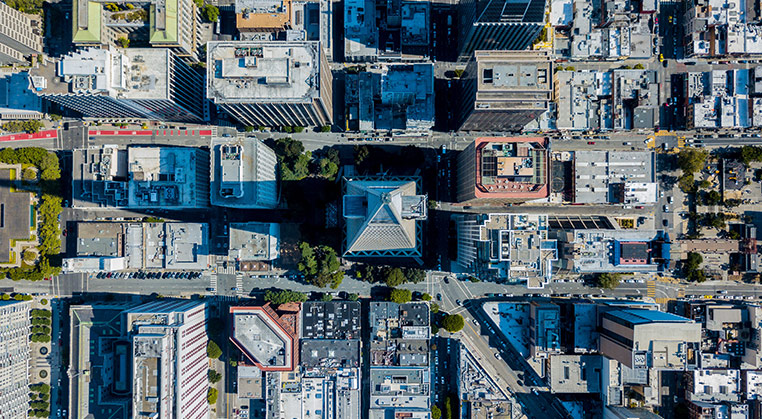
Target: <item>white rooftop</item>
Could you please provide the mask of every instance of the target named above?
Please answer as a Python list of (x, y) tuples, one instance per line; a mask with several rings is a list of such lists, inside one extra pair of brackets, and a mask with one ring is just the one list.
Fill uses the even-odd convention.
[(320, 50), (318, 42), (306, 41), (290, 42), (286, 41), (255, 42), (251, 41), (220, 41), (207, 43), (207, 97), (218, 103), (275, 102), (310, 102), (319, 96), (320, 82)]

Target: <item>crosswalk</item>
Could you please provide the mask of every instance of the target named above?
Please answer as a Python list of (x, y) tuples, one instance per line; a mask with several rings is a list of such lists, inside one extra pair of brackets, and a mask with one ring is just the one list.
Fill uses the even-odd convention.
[(656, 289), (655, 281), (651, 280), (650, 280), (648, 281), (647, 282), (647, 296), (653, 298), (655, 297), (655, 293)]
[(212, 274), (210, 278), (210, 289), (211, 287), (214, 291), (212, 292), (216, 293), (217, 291), (217, 276), (216, 274)]
[(236, 276), (236, 286), (235, 284), (236, 292), (236, 296), (240, 296), (239, 297), (243, 295), (243, 280), (242, 282), (243, 274), (241, 273), (237, 273)]

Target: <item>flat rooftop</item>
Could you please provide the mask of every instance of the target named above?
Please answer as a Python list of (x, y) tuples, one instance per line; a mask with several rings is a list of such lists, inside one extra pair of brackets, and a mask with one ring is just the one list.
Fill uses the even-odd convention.
[(326, 368), (359, 368), (360, 356), (360, 340), (339, 340), (317, 339), (303, 339), (301, 345), (300, 365), (309, 368), (319, 367)]
[(232, 339), (234, 343), (247, 357), (250, 361), (265, 371), (288, 371), (294, 369), (294, 339), (272, 315), (264, 307), (231, 307), (231, 313), (233, 320), (233, 332)]
[(240, 137), (235, 139), (227, 138), (215, 138), (212, 142), (211, 201), (213, 205), (242, 208), (272, 208), (278, 205), (279, 198), (278, 185), (277, 158), (274, 152), (262, 142), (255, 138), (244, 138)]
[(251, 222), (249, 223), (231, 223), (229, 230), (229, 256), (239, 261), (270, 261), (278, 258), (280, 250), (280, 225), (273, 223), (263, 223)]
[(128, 147), (128, 168), (129, 172), (128, 197), (128, 206), (133, 208), (168, 207), (189, 207), (206, 206), (208, 202), (204, 203), (203, 197), (208, 197), (208, 182), (209, 158), (208, 152), (195, 148), (173, 147)]
[(218, 41), (207, 43), (207, 97), (218, 103), (242, 103), (253, 102), (260, 103), (278, 102), (301, 103), (309, 102), (319, 97), (321, 56), (318, 42), (308, 41), (296, 42), (282, 41), (260, 42), (241, 41), (227, 42)]
[(519, 137), (497, 137), (493, 138), (483, 137), (475, 139), (476, 157), (476, 198), (540, 198), (545, 197), (549, 194), (548, 177), (549, 165), (547, 160), (548, 156), (547, 146), (549, 141), (545, 138)]
[(359, 302), (337, 301), (325, 302), (313, 301), (303, 303), (302, 310), (302, 338), (307, 339), (330, 339), (347, 340), (360, 338), (361, 316), (360, 318), (361, 306)]

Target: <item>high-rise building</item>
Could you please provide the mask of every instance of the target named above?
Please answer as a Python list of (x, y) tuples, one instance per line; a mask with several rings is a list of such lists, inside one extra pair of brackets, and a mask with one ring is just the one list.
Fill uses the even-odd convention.
[(381, 64), (375, 69), (354, 74), (346, 74), (346, 101), (348, 125), (352, 129), (361, 131), (382, 130), (403, 130), (428, 131), (434, 126), (435, 93), (434, 88), (434, 68), (432, 63), (417, 63), (415, 64)]
[(520, 202), (549, 197), (549, 185), (548, 142), (547, 138), (519, 137), (483, 137), (477, 139), (458, 156), (457, 165), (457, 202), (507, 203)]
[(43, 46), (40, 24), (39, 20), (35, 20), (32, 16), (11, 8), (11, 7), (0, 1), (0, 64), (10, 64), (24, 62), (25, 58), (35, 54), (42, 54)]
[(213, 167), (211, 181), (211, 204), (217, 206), (240, 208), (275, 208), (279, 203), (277, 158), (273, 150), (256, 138), (240, 138), (236, 139), (224, 138), (216, 138), (212, 142)]
[(526, 50), (539, 35), (544, 25), (545, 13), (547, 5), (547, 0), (465, 0), (459, 4), (460, 17), (459, 22), (459, 61), (468, 61), (475, 50)]
[(344, 179), (343, 216), (345, 226), (344, 257), (422, 257), (422, 233), (420, 221), (427, 219), (427, 195), (418, 194), (420, 177), (393, 177), (359, 176)]
[[(153, 47), (164, 47), (173, 49), (178, 55), (195, 60), (197, 51), (201, 26), (198, 10), (193, 0), (145, 0), (137, 2), (130, 2), (132, 9), (121, 1), (111, 2), (95, 0), (74, 0), (72, 6), (72, 43), (77, 46), (89, 46), (108, 45), (120, 37), (141, 37)], [(148, 31), (144, 31), (144, 25), (135, 25), (134, 20), (142, 20), (148, 23)], [(107, 3), (113, 4), (117, 7), (106, 8)]]
[(0, 301), (0, 412), (3, 418), (14, 419), (26, 419), (29, 408), (29, 362), (30, 354), (29, 337), (31, 324), (30, 319), (30, 301), (11, 301)]
[(548, 110), (552, 99), (553, 65), (551, 52), (544, 50), (536, 51), (475, 51), (462, 77), (462, 100), (460, 112), (460, 130), (471, 131), (519, 131), (529, 123), (537, 119)]
[(39, 96), (80, 113), (87, 117), (106, 119), (144, 119), (185, 122), (200, 122), (204, 119), (203, 90), (203, 78), (172, 52), (167, 49), (135, 48), (127, 49), (123, 52), (96, 48), (91, 48), (65, 56), (55, 67), (51, 64), (44, 65), (32, 73), (32, 87)]
[(333, 119), (332, 88), (332, 75), (325, 55), (318, 42), (306, 41), (220, 41), (207, 43), (207, 95), (219, 108), (247, 126), (319, 126), (331, 124)]
[(204, 302), (188, 300), (176, 300), (162, 299), (124, 311), (123, 331), (132, 344), (132, 418), (172, 418), (195, 419), (208, 418), (209, 406), (207, 399), (209, 365), (206, 351), (207, 341), (206, 328), (207, 308)]

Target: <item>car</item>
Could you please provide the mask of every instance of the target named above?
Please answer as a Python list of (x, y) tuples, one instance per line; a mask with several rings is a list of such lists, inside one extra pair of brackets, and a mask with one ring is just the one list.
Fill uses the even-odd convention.
[(587, 144), (590, 145), (595, 145), (595, 142), (593, 141), (588, 141)]
[(717, 293), (720, 294), (726, 294), (728, 293), (727, 290), (718, 290)]
[(660, 191), (660, 192), (659, 196), (662, 197), (664, 197), (664, 191)]
[(472, 318), (472, 323), (475, 323), (473, 324), (478, 325), (478, 321), (474, 318)]
[(669, 212), (669, 207), (668, 205), (664, 205), (663, 207), (663, 211), (665, 212)]
[(641, 206), (635, 206), (636, 209), (642, 209), (645, 207)]
[(207, 291), (211, 292), (215, 291), (215, 289), (211, 287), (207, 287), (206, 290)]
[(457, 299), (456, 302), (457, 305), (459, 306), (463, 305), (462, 304), (461, 300)]
[(669, 196), (668, 199), (668, 203), (672, 204), (674, 200), (673, 196)]
[(669, 225), (668, 219), (663, 219), (662, 223), (664, 227), (668, 227)]
[(500, 360), (501, 358), (502, 357), (498, 354), (500, 353), (495, 353), (494, 356), (496, 359)]
[(660, 62), (664, 62), (664, 58), (663, 54), (659, 54), (659, 60)]
[(442, 301), (442, 297), (441, 293), (437, 293), (436, 297), (437, 301)]

